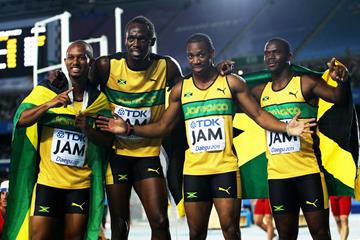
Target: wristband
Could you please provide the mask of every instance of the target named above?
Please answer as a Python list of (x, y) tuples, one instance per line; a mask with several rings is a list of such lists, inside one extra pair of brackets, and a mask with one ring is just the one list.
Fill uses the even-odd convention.
[(129, 136), (133, 134), (134, 130), (134, 129), (133, 125), (132, 125), (128, 123), (127, 122), (127, 127), (126, 136)]

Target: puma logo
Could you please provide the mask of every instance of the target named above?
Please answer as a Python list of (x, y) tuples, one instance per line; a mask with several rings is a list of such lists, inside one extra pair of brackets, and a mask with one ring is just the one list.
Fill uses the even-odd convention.
[(318, 200), (317, 198), (314, 202), (308, 201), (306, 201), (306, 204), (311, 205), (313, 205), (316, 209), (317, 207), (316, 203)]
[(297, 97), (297, 95), (298, 91), (297, 91), (294, 93), (290, 91), (289, 90), (289, 95), (293, 95), (296, 99)]
[(225, 92), (226, 88), (222, 89), (221, 88), (217, 88), (218, 91), (221, 91), (225, 96)]
[(154, 82), (158, 81), (155, 79), (150, 79), (150, 81)]
[(160, 168), (155, 169), (151, 168), (148, 168), (147, 171), (150, 172), (156, 172), (159, 176), (160, 174), (159, 172)]
[(79, 204), (72, 202), (71, 205), (72, 206), (80, 208), (82, 211), (84, 210), (83, 207), (85, 203), (84, 201), (82, 204)]
[(227, 189), (220, 187), (218, 187), (218, 190), (221, 191), (226, 192), (229, 196), (230, 194), (229, 189), (230, 191), (231, 187), (225, 188)]

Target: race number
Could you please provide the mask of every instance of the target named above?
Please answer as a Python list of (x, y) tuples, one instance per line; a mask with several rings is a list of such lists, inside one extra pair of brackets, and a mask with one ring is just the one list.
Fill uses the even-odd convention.
[(54, 163), (70, 166), (79, 167), (83, 167), (85, 162), (87, 145), (88, 145), (88, 141), (87, 137), (83, 134), (78, 132), (67, 130), (55, 128), (53, 133), (51, 153), (51, 159)]
[(225, 147), (225, 139), (224, 122), (224, 118), (220, 117), (207, 117), (205, 118), (201, 118), (188, 121), (188, 140), (190, 147), (191, 152), (196, 153), (203, 152), (222, 151)]

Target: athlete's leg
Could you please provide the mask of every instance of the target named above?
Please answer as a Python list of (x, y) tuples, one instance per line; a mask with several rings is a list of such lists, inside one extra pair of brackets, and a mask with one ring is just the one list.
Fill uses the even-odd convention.
[(87, 225), (89, 209), (90, 195), (90, 188), (84, 189), (74, 189), (64, 190), (65, 193), (64, 198), (64, 239), (75, 240), (80, 240), (84, 238)]
[(307, 222), (308, 227), (311, 234), (314, 240), (327, 240), (331, 239), (330, 235), (329, 218), (329, 209), (326, 209), (317, 211), (309, 212), (304, 212), (304, 216)]
[(265, 223), (264, 222), (264, 215), (265, 217), (264, 210), (264, 200), (262, 199), (257, 199), (256, 202), (254, 209), (254, 223), (258, 226), (263, 230), (266, 232), (267, 231), (267, 227)]
[(185, 209), (190, 235), (190, 240), (201, 240), (206, 239), (208, 227), (208, 224), (212, 206), (212, 202), (210, 201), (208, 202), (185, 202)]
[(264, 218), (264, 222), (265, 222), (267, 228), (266, 230), (267, 234), (267, 238), (268, 240), (272, 240), (274, 237), (274, 226), (272, 220), (273, 219), (271, 214), (265, 214)]
[(129, 205), (131, 190), (131, 185), (127, 184), (112, 184), (106, 186), (106, 190), (108, 199), (109, 208), (111, 220), (111, 234), (112, 240), (120, 240), (127, 239), (129, 231), (129, 227), (130, 215)]
[(289, 240), (293, 240), (297, 239), (298, 234), (299, 222), (299, 212), (295, 213), (296, 212), (290, 212), (288, 213), (278, 214), (274, 214), (273, 217), (275, 221), (276, 228), (277, 230), (279, 235), (279, 239)]
[(292, 179), (272, 179), (268, 181), (269, 185), (269, 197), (274, 220), (279, 235), (279, 239), (290, 240), (297, 239), (298, 234), (299, 222), (299, 218), (300, 204), (296, 196), (295, 182), (294, 178)]
[(134, 188), (138, 195), (141, 201), (149, 221), (152, 232), (152, 239), (170, 239), (169, 222), (167, 214), (168, 198), (166, 184), (164, 178), (155, 177), (153, 178), (149, 178), (142, 180), (134, 182)]
[(53, 233), (60, 231), (57, 228), (59, 224), (59, 220), (57, 218), (44, 216), (31, 216), (30, 221), (30, 231), (31, 239), (34, 240), (41, 240), (56, 239), (61, 239), (61, 235), (57, 238), (57, 235)]
[(340, 215), (341, 228), (340, 233), (341, 240), (347, 240), (349, 233), (349, 232), (348, 215)]
[(64, 239), (71, 240), (82, 240), (84, 237), (86, 229), (87, 223), (88, 215), (83, 214), (73, 213), (72, 214), (68, 213), (69, 214), (65, 214), (64, 223)]
[(232, 240), (240, 239), (240, 234), (239, 219), (238, 215), (240, 215), (241, 205), (241, 199), (221, 198), (214, 198), (213, 201), (218, 214), (222, 231), (225, 239), (234, 239)]
[(326, 240), (331, 239), (330, 233), (329, 220), (329, 202), (326, 185), (324, 177), (322, 173), (318, 173), (314, 174), (311, 174), (300, 177), (296, 184), (298, 194), (301, 204), (301, 208), (304, 214), (310, 232), (314, 240)]

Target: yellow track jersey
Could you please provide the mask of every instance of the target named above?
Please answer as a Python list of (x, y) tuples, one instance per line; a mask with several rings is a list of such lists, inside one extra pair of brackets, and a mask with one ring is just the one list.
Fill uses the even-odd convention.
[[(110, 102), (113, 111), (127, 122), (133, 125), (144, 125), (159, 120), (165, 109), (166, 68), (166, 58), (151, 53), (152, 63), (148, 68), (142, 71), (135, 71), (130, 69), (127, 65), (124, 54), (121, 53), (110, 56), (110, 75), (105, 87), (104, 92), (107, 96)], [(147, 157), (158, 156), (160, 152), (161, 139), (157, 138), (144, 138), (133, 135), (128, 136), (118, 136), (114, 144), (116, 154), (121, 155), (137, 157)]]
[[(53, 187), (65, 189), (76, 189), (89, 188), (91, 171), (87, 164), (86, 157), (87, 139), (80, 129), (74, 126), (75, 124), (75, 116), (71, 115), (59, 115), (48, 121), (49, 122), (53, 122), (52, 126), (42, 126), (40, 136), (40, 143), (39, 147), (40, 161), (38, 179), (37, 183)], [(82, 102), (74, 102), (75, 113), (81, 111)], [(73, 106), (67, 106), (67, 108), (71, 108)]]
[(226, 77), (219, 75), (212, 85), (208, 88), (204, 90), (197, 88), (193, 82), (193, 78), (191, 77), (184, 79), (182, 88), (181, 99), (182, 108), (185, 120), (187, 141), (189, 146), (185, 153), (184, 174), (189, 175), (205, 175), (223, 173), (238, 170), (238, 166), (237, 159), (232, 150), (233, 142), (233, 128), (232, 121), (234, 113), (234, 103), (232, 97), (231, 91), (228, 85)]
[[(268, 179), (279, 179), (295, 177), (320, 172), (318, 161), (319, 154), (318, 141), (318, 137), (314, 134), (306, 133), (304, 138), (289, 136), (284, 133), (279, 133), (266, 131), (266, 143), (267, 141), (266, 155), (268, 159)], [(272, 114), (278, 119), (285, 122), (289, 121), (294, 117), (297, 112), (301, 111), (300, 119), (316, 118), (317, 114), (317, 107), (309, 104), (305, 100), (302, 93), (300, 76), (294, 76), (290, 81), (286, 87), (278, 91), (272, 90), (272, 82), (267, 83), (262, 93), (260, 100), (261, 107)]]

